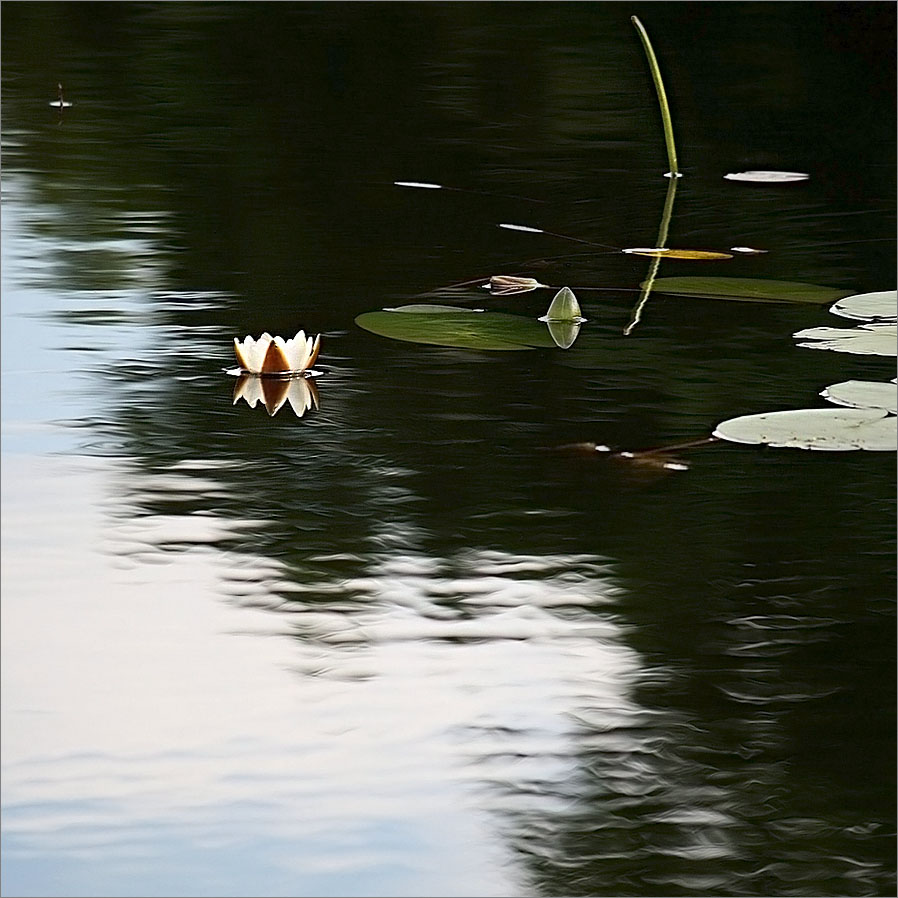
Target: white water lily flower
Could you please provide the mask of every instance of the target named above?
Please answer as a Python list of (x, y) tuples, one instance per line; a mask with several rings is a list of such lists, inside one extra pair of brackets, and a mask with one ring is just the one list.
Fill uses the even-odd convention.
[(243, 342), (234, 337), (234, 348), (238, 363), (244, 371), (259, 375), (274, 375), (299, 374), (309, 369), (314, 363), (318, 356), (320, 345), (320, 334), (313, 339), (300, 330), (294, 337), (286, 340), (279, 336), (272, 337), (267, 331), (257, 340), (248, 335)]
[(242, 397), (252, 409), (261, 402), (270, 416), (274, 416), (288, 401), (297, 417), (301, 418), (308, 411), (319, 406), (318, 390), (313, 378), (301, 377), (267, 377), (263, 378), (241, 373), (235, 385), (233, 400), (234, 406)]

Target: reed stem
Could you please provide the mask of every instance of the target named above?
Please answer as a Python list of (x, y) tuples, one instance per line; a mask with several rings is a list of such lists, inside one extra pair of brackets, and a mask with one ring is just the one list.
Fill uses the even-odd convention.
[[(628, 337), (640, 321), (643, 309), (651, 293), (662, 257), (658, 256), (653, 259), (638, 301), (632, 313), (630, 321), (622, 333)], [(670, 221), (672, 216), (673, 207), (677, 184), (676, 178), (672, 178), (669, 183), (656, 245), (658, 248), (666, 247)]]
[(671, 118), (665, 90), (657, 60), (647, 33), (638, 17), (632, 16), (631, 21), (637, 30), (645, 51), (658, 97), (670, 170), (669, 177), (676, 178), (680, 176), (678, 165)]

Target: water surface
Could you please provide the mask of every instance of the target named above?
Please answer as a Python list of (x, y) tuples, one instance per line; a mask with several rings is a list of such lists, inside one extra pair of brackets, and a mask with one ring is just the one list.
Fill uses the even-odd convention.
[[(668, 474), (552, 450), (578, 440), (636, 449), (704, 437), (727, 416), (816, 405), (827, 383), (894, 377), (894, 360), (799, 350), (790, 335), (804, 326), (844, 326), (823, 308), (652, 297), (633, 336), (622, 336), (649, 261), (495, 227), (509, 220), (620, 247), (654, 243), (667, 184), (657, 108), (630, 14), (640, 14), (663, 62), (684, 170), (671, 223), (671, 245), (712, 249), (744, 244), (770, 250), (711, 270), (697, 262), (662, 263), (661, 275), (712, 274), (802, 281), (862, 292), (894, 287), (894, 7), (889, 4), (18, 4), (3, 4), (3, 894), (11, 895), (894, 895), (895, 465), (889, 453), (810, 453), (718, 445), (683, 454), (690, 470)], [(355, 327), (355, 316), (477, 277), (520, 272), (575, 289), (587, 320), (572, 349), (493, 353), (393, 342)], [(300, 329), (322, 334), (318, 405), (301, 418), (234, 400), (232, 337)], [(471, 287), (440, 299), (538, 318), (552, 293), (497, 298)], [(809, 171), (809, 182), (773, 188), (724, 181), (724, 173), (751, 168)], [(401, 191), (393, 180), (434, 181), (476, 192)], [(73, 108), (50, 109), (60, 79)]]

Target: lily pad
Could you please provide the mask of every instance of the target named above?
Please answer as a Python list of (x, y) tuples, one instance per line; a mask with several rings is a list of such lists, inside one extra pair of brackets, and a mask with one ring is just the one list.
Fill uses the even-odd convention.
[(820, 304), (833, 301), (849, 295), (851, 291), (842, 289), (797, 282), (747, 278), (707, 277), (667, 277), (655, 279), (652, 286), (658, 292), (702, 298), (745, 301), (791, 303), (807, 303)]
[(829, 309), (833, 314), (847, 318), (872, 322), (883, 321), (893, 321), (898, 319), (898, 291), (892, 290), (852, 295), (839, 300)]
[(800, 342), (798, 346), (807, 348), (820, 349), (866, 355), (895, 356), (898, 352), (898, 329), (897, 325), (867, 324), (854, 328), (840, 328), (820, 327), (801, 330), (793, 335), (796, 339), (815, 342)]
[(546, 328), (535, 319), (495, 312), (478, 312), (462, 308), (418, 304), (387, 310), (363, 313), (355, 319), (355, 323), (364, 329), (386, 338), (418, 343), (481, 350), (522, 350), (546, 347), (552, 347), (556, 345)]
[(894, 381), (884, 382), (850, 380), (825, 387), (820, 395), (834, 404), (857, 408), (881, 409), (894, 414), (898, 413), (898, 386)]
[(622, 250), (623, 253), (657, 258), (689, 260), (721, 260), (734, 258), (731, 253), (712, 251), (677, 249), (659, 248), (627, 248)]
[(778, 171), (755, 170), (743, 171), (745, 172), (732, 173), (725, 175), (724, 178), (730, 180), (757, 183), (773, 184), (798, 182), (808, 180), (809, 175), (805, 173)]
[(712, 434), (717, 438), (744, 444), (762, 444), (775, 447), (833, 451), (866, 450), (873, 451), (895, 451), (898, 447), (898, 418), (886, 414), (885, 410), (852, 408), (825, 408), (770, 412), (733, 418), (719, 424)]

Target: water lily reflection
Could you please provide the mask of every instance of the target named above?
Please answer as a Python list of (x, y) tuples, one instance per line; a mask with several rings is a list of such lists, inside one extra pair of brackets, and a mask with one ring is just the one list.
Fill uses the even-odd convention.
[(314, 380), (308, 377), (263, 377), (242, 373), (238, 377), (234, 388), (233, 401), (235, 405), (242, 397), (253, 409), (260, 401), (270, 416), (274, 416), (288, 401), (297, 418), (302, 418), (313, 406), (316, 410), (319, 406), (319, 394)]

